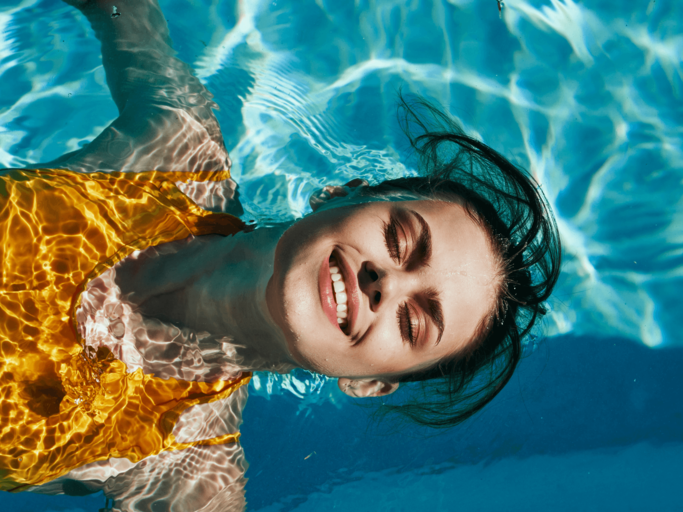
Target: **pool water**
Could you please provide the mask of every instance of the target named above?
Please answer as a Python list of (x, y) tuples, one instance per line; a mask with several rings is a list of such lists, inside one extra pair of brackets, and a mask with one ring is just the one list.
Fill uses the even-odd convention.
[[(435, 437), (413, 427), (368, 423), (368, 411), (340, 394), (330, 380), (302, 372), (282, 377), (256, 375), (251, 386), (242, 440), (249, 463), (247, 494), (250, 510), (281, 512), (317, 510), (681, 510), (683, 499), (674, 489), (683, 469), (683, 306), (678, 297), (683, 286), (683, 4), (670, 0), (628, 2), (553, 0), (507, 0), (500, 14), (495, 0), (279, 0), (271, 1), (161, 0), (180, 59), (190, 64), (213, 95), (247, 216), (263, 224), (297, 218), (309, 212), (307, 198), (314, 189), (360, 177), (375, 182), (416, 172), (407, 142), (396, 121), (397, 92), (420, 94), (445, 106), (474, 134), (532, 173), (542, 185), (557, 216), (564, 247), (563, 273), (544, 323), (527, 346), (528, 354), (517, 376), (487, 410), (463, 426)], [(82, 15), (57, 0), (0, 0), (0, 168), (51, 160), (92, 140), (117, 114), (105, 83), (98, 43)], [(23, 495), (2, 495), (11, 510), (95, 510), (105, 504), (101, 495), (82, 498)]]

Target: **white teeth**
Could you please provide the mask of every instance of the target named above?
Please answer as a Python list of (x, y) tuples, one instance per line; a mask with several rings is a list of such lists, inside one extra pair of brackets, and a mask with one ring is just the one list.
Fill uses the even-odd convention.
[(334, 292), (336, 304), (337, 304), (337, 321), (340, 327), (346, 327), (347, 323), (348, 311), (347, 303), (348, 299), (345, 289), (346, 289), (342, 274), (337, 264), (336, 260), (332, 259), (330, 261), (330, 275)]

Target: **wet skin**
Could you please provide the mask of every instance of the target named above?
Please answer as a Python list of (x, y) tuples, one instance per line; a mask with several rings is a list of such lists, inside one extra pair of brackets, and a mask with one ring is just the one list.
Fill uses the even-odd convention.
[[(273, 275), (268, 284), (266, 298), (270, 314), (285, 335), (289, 352), (302, 367), (331, 376), (343, 377), (388, 378), (426, 367), (466, 347), (480, 322), (491, 309), (496, 276), (492, 253), (485, 232), (459, 204), (440, 201), (417, 200), (392, 202), (374, 202), (320, 211), (292, 225), (277, 243)], [(333, 322), (325, 305), (329, 262), (331, 256), (338, 261), (349, 296), (349, 323), (343, 330)]]

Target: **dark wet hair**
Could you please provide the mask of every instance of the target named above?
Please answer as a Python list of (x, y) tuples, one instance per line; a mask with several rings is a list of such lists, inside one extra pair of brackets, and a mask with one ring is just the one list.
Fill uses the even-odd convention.
[(407, 191), (426, 197), (447, 200), (457, 195), (464, 200), (466, 212), (488, 232), (491, 249), (499, 265), (499, 277), (492, 311), (482, 320), (466, 350), (459, 352), (429, 368), (401, 377), (399, 382), (420, 382), (418, 389), (411, 389), (411, 398), (385, 399), (377, 413), (396, 412), (420, 424), (438, 428), (454, 426), (472, 416), (494, 398), (509, 381), (522, 356), (522, 341), (530, 332), (534, 324), (547, 311), (543, 303), (548, 299), (559, 276), (561, 260), (561, 244), (556, 224), (540, 185), (526, 172), (514, 165), (499, 153), (480, 141), (465, 134), (458, 123), (433, 104), (421, 98), (408, 101), (400, 95), (399, 122), (417, 156), (420, 177), (409, 177), (386, 181), (374, 186), (366, 187), (361, 194), (378, 195)]

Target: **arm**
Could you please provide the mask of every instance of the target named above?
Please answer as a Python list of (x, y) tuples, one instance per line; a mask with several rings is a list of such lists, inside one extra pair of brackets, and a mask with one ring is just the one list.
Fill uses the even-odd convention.
[(114, 512), (194, 512), (199, 511), (242, 512), (245, 507), (245, 472), (248, 466), (241, 447), (238, 443), (224, 445), (192, 447), (182, 451), (168, 452), (146, 459), (131, 468), (131, 463), (125, 459), (119, 459), (90, 464), (44, 485), (31, 489), (31, 492), (50, 495), (63, 494), (80, 496), (103, 491), (106, 497), (113, 500), (112, 508), (104, 509)]
[[(124, 459), (114, 459), (88, 464), (31, 491), (47, 494), (87, 494), (102, 490), (107, 498), (113, 499), (113, 512), (158, 512), (163, 511), (184, 512), (202, 511), (241, 512), (245, 506), (244, 489), (246, 482), (244, 474), (248, 466), (241, 446), (238, 442), (222, 445), (193, 447), (180, 451), (166, 452), (144, 459), (136, 464)], [(206, 439), (238, 430), (241, 423), (241, 411), (246, 403), (248, 393), (246, 387), (242, 387), (227, 399), (190, 408), (181, 417), (173, 431), (177, 441), (187, 442), (197, 439)]]
[(245, 506), (244, 489), (246, 482), (244, 475), (247, 466), (241, 446), (236, 443), (225, 445), (192, 447), (179, 452), (169, 452), (161, 454), (148, 462), (143, 461), (131, 470), (107, 481), (103, 489), (106, 496), (114, 499), (113, 511), (126, 512), (131, 511), (150, 512), (170, 511), (179, 512), (189, 512), (215, 510), (224, 512), (243, 511)]
[[(181, 451), (167, 452), (144, 460), (133, 468), (113, 478), (107, 480), (103, 489), (106, 496), (114, 499), (114, 510), (155, 512), (168, 510), (193, 512), (199, 510), (244, 511), (244, 488), (246, 481), (244, 474), (248, 466), (241, 446), (238, 442), (222, 445), (193, 447)], [(241, 412), (246, 404), (248, 394), (247, 387), (243, 386), (226, 399), (216, 402), (192, 407), (183, 414), (176, 425), (173, 432), (178, 442), (189, 442), (200, 439), (207, 439), (239, 430), (242, 420)]]
[[(222, 445), (193, 447), (181, 451), (167, 452), (144, 460), (128, 471), (106, 481), (103, 489), (106, 496), (114, 499), (114, 510), (155, 512), (168, 510), (188, 512), (214, 510), (227, 512), (244, 510), (244, 488), (246, 481), (244, 474), (248, 466), (241, 446), (238, 442)], [(189, 442), (199, 439), (207, 439), (227, 433), (238, 431), (241, 424), (241, 412), (246, 402), (248, 393), (246, 387), (241, 387), (233, 395), (221, 401), (192, 407), (181, 416), (173, 431), (178, 442)]]
[(211, 100), (211, 95), (192, 73), (189, 67), (174, 56), (166, 21), (156, 0), (67, 0), (86, 16), (101, 43), (103, 63), (110, 91), (119, 111), (119, 117), (94, 140), (82, 149), (36, 167), (63, 167), (82, 172), (144, 171), (149, 170), (182, 171), (217, 170), (229, 168), (230, 164), (218, 123), (212, 111), (215, 105)]
[(106, 497), (113, 500), (113, 512), (158, 512), (171, 510), (175, 512), (217, 511), (224, 512), (242, 512), (245, 506), (245, 486), (247, 479), (243, 476), (248, 466), (241, 445), (237, 443), (222, 445), (192, 447), (182, 451), (168, 452), (145, 459), (136, 465), (125, 459), (116, 459), (88, 464), (46, 484), (30, 489), (31, 492), (50, 495), (62, 494), (81, 496), (103, 491)]

